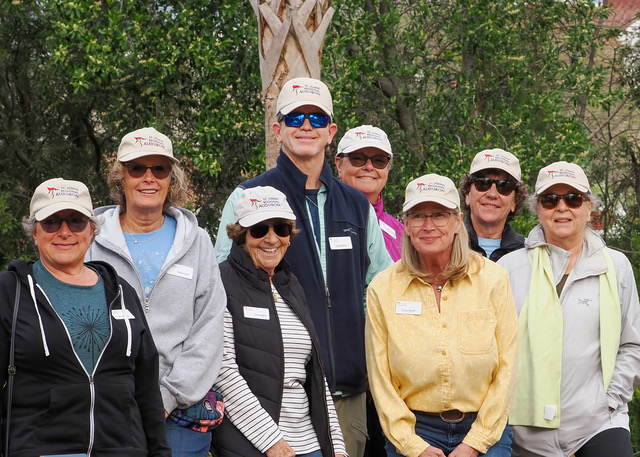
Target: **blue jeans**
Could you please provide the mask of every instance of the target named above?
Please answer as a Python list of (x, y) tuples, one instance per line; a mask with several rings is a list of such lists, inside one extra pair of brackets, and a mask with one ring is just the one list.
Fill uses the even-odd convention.
[(179, 425), (171, 420), (166, 420), (166, 429), (168, 445), (171, 448), (173, 457), (207, 457), (211, 442), (211, 432), (202, 433)]
[[(460, 444), (469, 431), (476, 416), (467, 418), (456, 424), (452, 424), (446, 423), (436, 416), (428, 416), (417, 413), (415, 430), (418, 436), (425, 440), (429, 445), (434, 446), (442, 450), (446, 456), (453, 451), (458, 444)], [(501, 437), (484, 455), (488, 457), (511, 457), (511, 451), (512, 433), (510, 428), (507, 424)], [(387, 439), (385, 448), (387, 452), (387, 457), (403, 457)]]
[(296, 457), (323, 457), (321, 450), (318, 450), (310, 453), (297, 455)]

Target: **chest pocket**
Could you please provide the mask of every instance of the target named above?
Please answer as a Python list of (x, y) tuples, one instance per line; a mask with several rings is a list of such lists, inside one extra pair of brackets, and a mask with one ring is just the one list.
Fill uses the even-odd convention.
[(457, 337), (458, 343), (458, 349), (465, 354), (485, 354), (491, 351), (495, 348), (495, 329), (497, 321), (492, 309), (482, 309), (480, 310), (466, 311), (458, 313), (458, 333)]

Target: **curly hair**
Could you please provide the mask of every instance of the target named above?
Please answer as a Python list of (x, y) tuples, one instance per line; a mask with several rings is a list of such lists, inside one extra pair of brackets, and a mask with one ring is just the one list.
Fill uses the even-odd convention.
[[(488, 169), (474, 174), (473, 176), (468, 173), (465, 173), (462, 178), (459, 187), (462, 197), (461, 201), (464, 212), (468, 215), (470, 208), (467, 204), (465, 198), (469, 193), (473, 182), (473, 177), (483, 177), (485, 172), (490, 172), (494, 169)], [(525, 203), (528, 193), (528, 187), (523, 181), (516, 181), (516, 186), (514, 190), (515, 194), (515, 210), (508, 214), (506, 222), (510, 222), (519, 212), (522, 207)]]
[[(190, 198), (191, 194), (188, 181), (184, 172), (178, 165), (174, 163), (171, 170), (169, 190), (165, 201), (163, 205), (163, 212), (172, 206), (179, 207), (183, 207)], [(116, 160), (111, 166), (108, 173), (107, 178), (110, 189), (110, 195), (114, 202), (122, 207), (126, 210), (126, 199), (124, 189), (124, 178), (126, 170), (123, 164)]]

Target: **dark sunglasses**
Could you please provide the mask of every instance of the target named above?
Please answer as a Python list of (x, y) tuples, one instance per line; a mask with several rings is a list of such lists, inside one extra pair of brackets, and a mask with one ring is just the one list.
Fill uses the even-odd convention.
[(588, 199), (584, 194), (578, 193), (569, 193), (564, 195), (552, 194), (543, 194), (539, 196), (539, 201), (542, 207), (546, 209), (552, 209), (556, 207), (561, 199), (565, 202), (566, 206), (573, 209), (581, 207), (583, 203), (583, 201), (587, 201)]
[(361, 153), (354, 152), (347, 154), (342, 154), (342, 156), (347, 157), (352, 165), (356, 167), (363, 167), (370, 159), (373, 166), (377, 169), (384, 169), (388, 164), (390, 160), (389, 156), (385, 154), (377, 155), (370, 157), (366, 155)]
[(265, 224), (257, 224), (249, 228), (249, 232), (253, 238), (257, 239), (265, 237), (269, 231), (270, 228), (272, 227), (276, 235), (280, 237), (286, 237), (292, 234), (292, 226), (287, 223), (282, 222), (271, 225)]
[(150, 169), (154, 177), (158, 179), (164, 179), (168, 177), (171, 172), (172, 168), (172, 164), (164, 164), (151, 166), (147, 166), (134, 162), (126, 162), (128, 163), (123, 163), (129, 175), (134, 178), (140, 178), (146, 174), (147, 169)]
[(324, 113), (311, 113), (307, 114), (299, 112), (293, 112), (288, 114), (279, 116), (278, 121), (282, 121), (284, 118), (285, 125), (289, 127), (298, 127), (302, 126), (307, 117), (312, 127), (317, 128), (324, 128), (328, 126), (329, 120), (329, 116)]
[(39, 222), (43, 231), (47, 233), (54, 233), (58, 232), (63, 222), (66, 222), (68, 228), (71, 232), (78, 233), (85, 230), (89, 222), (89, 218), (83, 215), (78, 215), (65, 219), (54, 217), (45, 218), (45, 219)]
[(514, 180), (497, 180), (486, 177), (472, 177), (472, 181), (477, 191), (482, 192), (487, 192), (495, 183), (497, 191), (502, 195), (506, 196), (510, 195), (514, 190), (517, 184)]

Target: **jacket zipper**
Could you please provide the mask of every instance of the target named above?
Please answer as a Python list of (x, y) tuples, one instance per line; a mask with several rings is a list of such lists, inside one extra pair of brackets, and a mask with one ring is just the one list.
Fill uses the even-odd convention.
[(336, 376), (335, 358), (334, 354), (333, 335), (332, 327), (333, 329), (331, 308), (332, 308), (330, 292), (328, 286), (325, 281), (325, 295), (327, 307), (327, 325), (328, 343), (329, 347), (327, 353), (328, 351), (331, 372), (333, 379), (334, 386), (337, 385)]
[(63, 325), (66, 334), (72, 350), (80, 366), (86, 375), (89, 381), (90, 399), (89, 422), (90, 422), (89, 441), (89, 446), (87, 450), (87, 455), (91, 457), (91, 454), (95, 439), (95, 387), (93, 375), (96, 371), (103, 355), (112, 338), (113, 332), (113, 325), (110, 311), (112, 306), (120, 296), (121, 291), (120, 287), (113, 300), (108, 305), (108, 314), (110, 329), (109, 339), (106, 342), (98, 358), (94, 367), (93, 373), (89, 373), (77, 354), (73, 345), (73, 342), (64, 322), (56, 310), (51, 303), (48, 297), (40, 285), (38, 283), (37, 286), (47, 301), (47, 302), (55, 314)]

